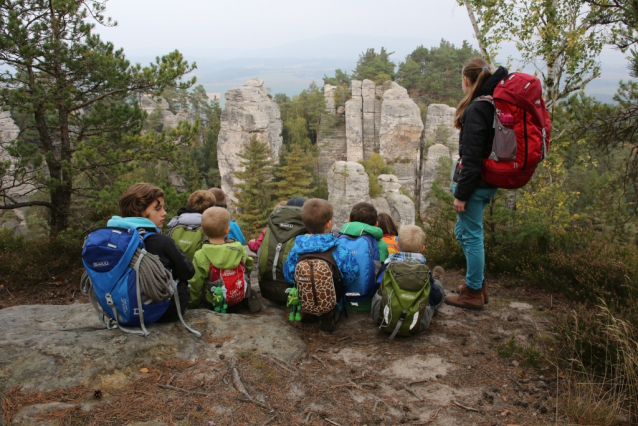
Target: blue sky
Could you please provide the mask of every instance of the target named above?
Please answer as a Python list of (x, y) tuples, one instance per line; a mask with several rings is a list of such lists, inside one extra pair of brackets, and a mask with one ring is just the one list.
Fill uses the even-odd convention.
[[(97, 28), (104, 38), (123, 48), (130, 59), (144, 63), (159, 55), (178, 49), (190, 60), (199, 64), (195, 74), (208, 91), (222, 93), (253, 76), (260, 76), (274, 93), (284, 92), (290, 95), (297, 93), (313, 81), (320, 83), (324, 74), (331, 75), (335, 68), (352, 69), (362, 51), (369, 47), (379, 48), (383, 46), (396, 53), (391, 57), (397, 64), (418, 45), (434, 46), (443, 38), (459, 46), (464, 39), (477, 46), (465, 8), (450, 0), (396, 0), (392, 2), (376, 0), (268, 0), (206, 1), (202, 0), (108, 0), (106, 14), (119, 22), (116, 28)], [(588, 92), (611, 97), (619, 79), (628, 79), (623, 53), (607, 49), (603, 55), (603, 77), (590, 85)], [(514, 51), (510, 46), (497, 59), (503, 61)]]

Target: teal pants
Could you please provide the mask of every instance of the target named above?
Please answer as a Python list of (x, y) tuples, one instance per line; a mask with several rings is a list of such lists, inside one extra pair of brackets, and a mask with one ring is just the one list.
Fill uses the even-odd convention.
[[(457, 213), (457, 222), (455, 228), (456, 238), (462, 246), (466, 259), (466, 285), (475, 290), (481, 289), (484, 278), (485, 255), (484, 246), (483, 212), (486, 207), (497, 192), (497, 188), (477, 188), (467, 201), (465, 207), (465, 212)], [(455, 191), (456, 185), (453, 186)]]

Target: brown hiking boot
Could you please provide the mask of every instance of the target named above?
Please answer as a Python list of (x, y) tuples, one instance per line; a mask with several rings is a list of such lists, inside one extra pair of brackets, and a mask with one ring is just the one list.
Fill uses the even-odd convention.
[(432, 274), (433, 278), (439, 280), (442, 284), (444, 279), (445, 273), (444, 268), (440, 267), (442, 266), (437, 266), (433, 269)]
[[(483, 280), (482, 287), (482, 291), (485, 305), (486, 304), (488, 304), (489, 300), (488, 294), (487, 291), (487, 285), (485, 280)], [(456, 290), (457, 294), (460, 294), (462, 290), (466, 285), (464, 283), (463, 285), (459, 285)]]
[(458, 295), (450, 295), (445, 298), (445, 303), (452, 306), (471, 309), (482, 309), (484, 305), (484, 301), (482, 293), (482, 290), (474, 290), (464, 285), (463, 287)]

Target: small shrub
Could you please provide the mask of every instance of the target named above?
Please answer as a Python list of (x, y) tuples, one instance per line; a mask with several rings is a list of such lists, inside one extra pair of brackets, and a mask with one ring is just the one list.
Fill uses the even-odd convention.
[(497, 346), (497, 351), (503, 358), (514, 358), (534, 368), (539, 368), (541, 364), (542, 359), (541, 353), (536, 348), (536, 346), (533, 342), (529, 345), (524, 345), (517, 342), (514, 333), (504, 344)]
[(52, 281), (54, 277), (63, 276), (68, 279), (77, 279), (78, 283), (83, 269), (81, 254), (84, 237), (81, 232), (69, 230), (58, 235), (58, 236), (28, 240), (21, 236), (14, 236), (11, 231), (2, 229), (0, 233), (0, 275), (4, 281), (13, 285), (36, 285), (43, 282)]

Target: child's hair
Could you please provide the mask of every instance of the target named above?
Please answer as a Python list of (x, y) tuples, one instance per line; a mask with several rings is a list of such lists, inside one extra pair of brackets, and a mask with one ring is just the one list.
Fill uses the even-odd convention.
[(165, 198), (164, 190), (147, 183), (136, 183), (129, 187), (121, 197), (119, 203), (120, 213), (122, 217), (141, 217), (146, 209), (156, 201), (161, 198)]
[(323, 199), (314, 198), (306, 201), (304, 204), (301, 211), (303, 224), (311, 234), (323, 234), (326, 230), (326, 225), (333, 217), (334, 210), (332, 205), (327, 201)]
[(219, 238), (225, 236), (230, 223), (230, 214), (226, 209), (219, 207), (210, 207), (202, 213), (202, 223), (201, 227), (205, 235), (210, 238)]
[(216, 202), (216, 198), (211, 192), (203, 190), (197, 190), (190, 195), (187, 202), (187, 207), (196, 211), (199, 213), (203, 213), (207, 209), (215, 206)]
[(377, 222), (377, 212), (375, 208), (372, 204), (365, 202), (359, 202), (352, 207), (349, 218), (351, 222), (359, 222), (373, 226), (376, 226)]
[(423, 230), (419, 227), (415, 225), (405, 225), (399, 230), (398, 237), (398, 242), (399, 248), (401, 252), (420, 253), (425, 241), (425, 235)]
[(462, 125), (461, 121), (466, 108), (478, 95), (478, 93), (484, 83), (492, 74), (489, 63), (482, 58), (478, 57), (468, 61), (464, 66), (461, 74), (469, 79), (470, 85), (468, 92), (458, 105), (456, 111), (454, 122), (454, 127), (460, 130)]
[(378, 219), (377, 217), (379, 227), (384, 232), (382, 233), (392, 235), (394, 236), (398, 235), (398, 228), (392, 217), (388, 214), (383, 212), (378, 214)]
[(280, 207), (285, 206), (287, 205), (287, 201), (282, 201), (278, 203), (275, 207), (276, 208)]
[(209, 191), (210, 192), (215, 196), (216, 200), (215, 206), (224, 208), (228, 208), (227, 207), (226, 197), (224, 191), (219, 188), (210, 188)]

